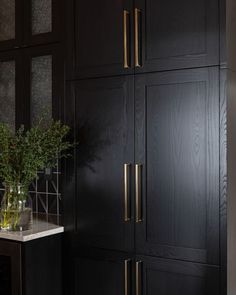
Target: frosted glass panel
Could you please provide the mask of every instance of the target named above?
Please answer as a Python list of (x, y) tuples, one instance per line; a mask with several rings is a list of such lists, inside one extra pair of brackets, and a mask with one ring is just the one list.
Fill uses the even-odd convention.
[(32, 34), (34, 35), (43, 33), (47, 33), (52, 31), (52, 1), (50, 0), (32, 0)]
[(15, 130), (15, 61), (9, 61), (5, 62), (0, 62), (0, 122), (3, 122), (9, 124), (9, 126), (13, 129), (11, 130)]
[(15, 39), (15, 0), (0, 0), (0, 41), (4, 41), (8, 40)]
[(38, 121), (43, 115), (48, 122), (52, 117), (52, 56), (48, 55), (49, 56), (44, 56), (36, 57), (32, 59), (31, 74), (31, 124), (33, 125), (38, 122)]

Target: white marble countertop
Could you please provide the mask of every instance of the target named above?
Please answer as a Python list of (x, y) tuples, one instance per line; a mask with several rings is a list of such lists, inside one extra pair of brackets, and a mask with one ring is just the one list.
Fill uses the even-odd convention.
[(31, 230), (21, 231), (23, 232), (15, 231), (17, 232), (11, 231), (1, 231), (0, 229), (0, 239), (4, 239), (16, 241), (25, 242), (57, 234), (64, 232), (64, 227), (60, 225), (60, 222), (59, 217), (51, 215), (41, 214), (35, 214), (33, 220), (33, 225)]

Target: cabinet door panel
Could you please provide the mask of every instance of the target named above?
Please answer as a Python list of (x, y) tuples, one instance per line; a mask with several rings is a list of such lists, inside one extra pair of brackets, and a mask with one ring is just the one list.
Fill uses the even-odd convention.
[[(95, 294), (102, 295), (108, 295), (112, 294), (116, 295), (125, 294), (131, 294), (131, 269), (132, 265), (128, 255), (104, 253), (103, 255), (99, 254), (95, 256), (95, 255), (88, 256), (85, 254), (81, 257), (77, 257), (74, 261), (75, 279), (74, 283), (75, 283), (74, 294), (82, 294), (91, 295)], [(127, 263), (127, 274), (125, 268), (125, 263)], [(127, 293), (124, 293), (127, 285)]]
[(143, 257), (137, 257), (137, 261), (141, 261), (140, 266), (140, 286), (143, 295), (185, 295), (189, 294), (194, 295), (198, 295), (219, 294), (219, 267), (215, 266), (204, 265), (187, 262), (166, 260), (162, 259), (156, 259), (152, 257)]
[(132, 20), (132, 0), (123, 0), (119, 1), (101, 0), (102, 1), (88, 0), (86, 1), (80, 0), (75, 2), (75, 13), (76, 17), (75, 22), (75, 69), (77, 77), (107, 76), (117, 74), (126, 74), (133, 71), (129, 68), (124, 68), (124, 29), (125, 31), (123, 14), (125, 9), (130, 12), (127, 18), (127, 46), (128, 62), (131, 67), (131, 61), (132, 44), (131, 40)]
[(197, 1), (193, 0), (168, 1), (162, 0), (136, 0), (135, 4), (141, 11), (142, 18), (141, 19), (142, 32), (141, 36), (142, 40), (142, 44), (140, 49), (142, 52), (142, 68), (136, 68), (136, 72), (149, 72), (153, 71), (174, 69), (187, 68), (219, 64), (219, 36), (218, 13), (218, 1), (212, 0), (201, 0)]
[(12, 295), (17, 295), (22, 294), (22, 284), (21, 277), (22, 279), (21, 258), (21, 246), (19, 243), (4, 241), (6, 240), (0, 240), (0, 275), (1, 273), (0, 280), (1, 285), (0, 288), (1, 294)]
[(136, 78), (136, 87), (135, 91), (136, 101), (136, 163), (143, 163), (142, 176), (142, 207), (143, 221), (136, 224), (136, 244), (138, 252), (170, 258), (214, 264), (218, 264), (219, 246), (219, 100), (218, 69), (214, 68), (189, 70), (144, 75)]
[[(124, 222), (124, 163), (133, 164), (133, 160), (134, 156), (133, 152), (134, 146), (133, 133), (134, 129), (133, 100), (133, 77), (118, 77), (112, 78), (100, 79), (81, 81), (74, 84), (75, 96), (75, 115), (76, 121), (75, 125), (76, 139), (79, 143), (78, 151), (76, 155), (77, 183), (76, 204), (76, 228), (78, 235), (78, 240), (88, 245), (111, 249), (131, 249), (133, 245), (132, 222)], [(131, 180), (128, 201), (130, 206), (132, 201), (131, 190)], [(131, 166), (129, 172), (131, 175)]]

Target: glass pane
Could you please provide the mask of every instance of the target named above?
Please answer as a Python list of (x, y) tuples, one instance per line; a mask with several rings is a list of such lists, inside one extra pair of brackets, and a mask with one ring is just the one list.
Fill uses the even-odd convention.
[(32, 59), (31, 74), (31, 125), (35, 125), (43, 115), (48, 122), (52, 117), (52, 56), (48, 55), (49, 56), (44, 56), (36, 57)]
[(32, 0), (32, 34), (34, 35), (43, 33), (47, 33), (52, 31), (52, 1), (50, 0)]
[(5, 62), (1, 62), (0, 65), (0, 122), (8, 123), (12, 130), (15, 130), (15, 61), (9, 61)]
[(0, 41), (15, 39), (15, 0), (0, 0)]

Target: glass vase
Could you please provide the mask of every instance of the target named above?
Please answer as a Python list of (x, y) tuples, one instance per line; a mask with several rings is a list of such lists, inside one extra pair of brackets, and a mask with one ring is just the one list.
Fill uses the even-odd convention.
[(5, 184), (5, 192), (1, 203), (0, 220), (1, 230), (10, 231), (22, 231), (31, 229), (32, 225), (32, 201), (29, 195), (28, 191), (28, 187), (24, 186), (20, 184)]

